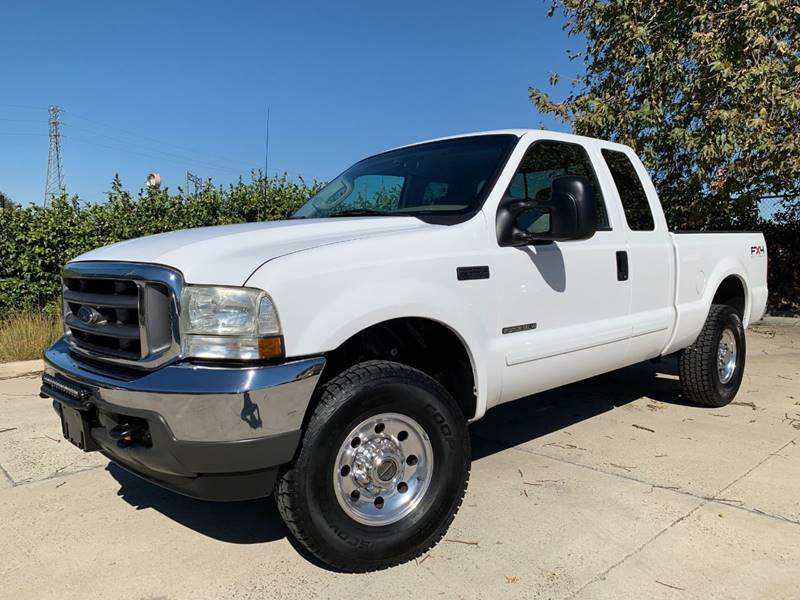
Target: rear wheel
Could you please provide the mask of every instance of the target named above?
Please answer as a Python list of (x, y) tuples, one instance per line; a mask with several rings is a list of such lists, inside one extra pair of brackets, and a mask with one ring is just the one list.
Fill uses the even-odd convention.
[(741, 318), (735, 309), (726, 305), (712, 305), (705, 323), (696, 341), (681, 354), (679, 364), (681, 385), (684, 395), (693, 402), (704, 406), (719, 407), (726, 405), (733, 400), (741, 384), (745, 363), (745, 334)]
[(439, 383), (416, 369), (386, 361), (368, 361), (346, 370), (325, 385), (318, 405), (307, 426), (298, 458), (276, 482), (276, 504), (293, 536), (317, 558), (337, 569), (356, 572), (375, 570), (402, 563), (425, 552), (442, 538), (461, 504), (469, 477), (470, 447), (465, 418), (451, 396)]

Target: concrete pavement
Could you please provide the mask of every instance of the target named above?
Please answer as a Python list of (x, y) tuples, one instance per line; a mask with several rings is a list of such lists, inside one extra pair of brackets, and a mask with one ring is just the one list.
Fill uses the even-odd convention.
[(363, 597), (464, 598), (698, 598), (797, 599), (800, 592), (800, 320), (770, 318), (748, 331), (748, 363), (743, 387), (734, 404), (715, 410), (685, 405), (680, 398), (674, 361), (632, 367), (494, 409), (471, 429), (474, 452), (471, 485), (462, 508), (445, 540), (420, 560), (377, 574), (351, 575), (331, 572), (313, 562), (291, 543), (270, 500), (230, 504), (206, 503), (185, 498), (144, 483), (94, 454), (84, 455), (63, 439), (49, 400), (38, 399), (38, 374), (14, 375), (26, 368), (0, 370), (0, 599), (93, 598), (148, 599)]

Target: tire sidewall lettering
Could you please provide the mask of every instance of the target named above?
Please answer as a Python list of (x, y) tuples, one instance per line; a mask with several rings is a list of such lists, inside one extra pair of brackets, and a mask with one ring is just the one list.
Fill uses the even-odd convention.
[(425, 411), (431, 416), (434, 422), (447, 443), (449, 449), (452, 451), (456, 449), (456, 442), (451, 428), (446, 419), (436, 407), (431, 404), (427, 404), (425, 407)]
[(364, 550), (368, 550), (373, 546), (372, 542), (352, 536), (345, 531), (334, 522), (326, 512), (323, 517), (330, 530), (341, 540), (352, 547)]

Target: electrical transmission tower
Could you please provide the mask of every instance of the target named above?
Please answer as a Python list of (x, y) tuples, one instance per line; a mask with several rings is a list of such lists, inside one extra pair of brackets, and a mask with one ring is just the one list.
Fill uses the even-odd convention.
[(186, 195), (190, 194), (189, 193), (189, 185), (191, 182), (194, 186), (194, 195), (198, 195), (204, 184), (202, 177), (193, 174), (186, 170)]
[(61, 152), (61, 140), (59, 115), (61, 110), (58, 106), (52, 105), (48, 108), (49, 118), (49, 149), (47, 175), (44, 203), (47, 205), (51, 199), (62, 194), (66, 191), (64, 179), (63, 166)]

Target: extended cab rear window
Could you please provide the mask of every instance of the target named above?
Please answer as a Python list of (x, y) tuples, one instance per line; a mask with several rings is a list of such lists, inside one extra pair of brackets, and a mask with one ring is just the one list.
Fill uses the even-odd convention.
[(621, 201), (628, 226), (633, 231), (651, 231), (655, 229), (654, 220), (644, 188), (632, 162), (625, 153), (607, 149), (602, 149), (602, 155), (611, 173)]

